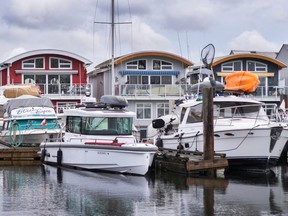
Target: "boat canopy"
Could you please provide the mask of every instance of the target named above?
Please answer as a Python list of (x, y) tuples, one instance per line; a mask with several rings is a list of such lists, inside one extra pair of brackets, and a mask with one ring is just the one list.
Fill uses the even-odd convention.
[(45, 97), (40, 97), (42, 98), (32, 96), (26, 97), (24, 95), (22, 96), (14, 99), (10, 99), (5, 105), (4, 103), (4, 112), (9, 113), (11, 113), (11, 111), (18, 108), (29, 107), (46, 107), (53, 108), (53, 105), (50, 99)]

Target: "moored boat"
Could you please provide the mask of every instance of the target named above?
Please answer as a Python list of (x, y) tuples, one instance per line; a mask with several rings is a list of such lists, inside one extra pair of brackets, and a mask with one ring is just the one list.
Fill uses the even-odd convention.
[(36, 97), (31, 95), (24, 95), (14, 98), (10, 98), (7, 102), (3, 104), (3, 119), (2, 126), (0, 134), (0, 141), (1, 143), (10, 147), (29, 146), (39, 146), (41, 142), (59, 135), (61, 128), (51, 101), (49, 98), (40, 97)]
[(78, 168), (95, 171), (99, 170), (112, 172), (142, 175), (146, 174), (153, 161), (154, 155), (158, 149), (156, 145), (145, 143), (138, 143), (133, 134), (133, 119), (136, 114), (125, 109), (128, 104), (125, 98), (117, 96), (102, 96), (100, 103), (93, 106), (86, 107), (81, 109), (70, 109), (64, 110), (64, 114), (66, 125), (63, 140), (51, 142), (44, 142), (40, 144), (41, 152), (41, 159), (44, 163), (54, 165), (59, 165)]
[[(225, 153), (229, 163), (229, 168), (242, 167), (246, 166), (258, 168), (265, 168), (276, 164), (288, 140), (288, 125), (277, 122), (273, 122), (269, 119), (262, 106), (261, 102), (248, 98), (232, 96), (218, 96), (213, 98), (214, 132), (214, 151), (217, 153)], [(173, 133), (163, 133), (163, 129), (158, 131), (162, 132), (158, 135), (158, 144), (161, 143), (161, 147), (175, 149), (180, 149), (204, 152), (203, 143), (204, 139), (203, 134), (203, 120), (202, 111), (203, 101), (191, 99), (183, 102), (180, 106), (181, 107), (180, 116), (180, 123), (178, 126), (178, 131)], [(163, 119), (158, 119), (153, 122), (154, 128), (161, 128), (165, 126)]]

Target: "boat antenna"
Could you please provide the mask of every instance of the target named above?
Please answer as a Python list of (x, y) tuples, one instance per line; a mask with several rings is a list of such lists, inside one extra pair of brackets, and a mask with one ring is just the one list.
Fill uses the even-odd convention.
[(130, 24), (133, 22), (115, 22), (115, 11), (114, 0), (111, 0), (111, 22), (95, 22), (93, 23), (102, 24), (110, 24), (111, 26), (111, 62), (111, 77), (112, 81), (111, 86), (112, 95), (115, 95), (115, 70), (114, 66), (115, 60), (114, 54), (115, 46), (115, 24)]

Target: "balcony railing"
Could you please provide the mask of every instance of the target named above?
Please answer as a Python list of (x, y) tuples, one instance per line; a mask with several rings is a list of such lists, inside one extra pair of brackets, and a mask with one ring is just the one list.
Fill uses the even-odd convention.
[(61, 95), (70, 96), (68, 95), (79, 96), (86, 95), (87, 92), (91, 92), (91, 85), (89, 84), (72, 84), (74, 85), (66, 84), (37, 84), (39, 87), (41, 94), (48, 95)]
[[(162, 85), (150, 84), (152, 85), (144, 84), (124, 84), (126, 85), (121, 85), (115, 86), (115, 94), (117, 95), (128, 96), (134, 96), (132, 97), (141, 96), (156, 96), (167, 97), (171, 96), (178, 97), (182, 97), (186, 95), (191, 95), (190, 86), (192, 85), (182, 85), (184, 84), (178, 85), (179, 84), (171, 85)], [(286, 87), (270, 86), (267, 87), (263, 86), (258, 86), (258, 87), (255, 92), (251, 94), (253, 96), (257, 98), (262, 98), (264, 99), (268, 97), (272, 100), (273, 99), (278, 100), (280, 99), (280, 95), (282, 95), (288, 92), (288, 86)]]

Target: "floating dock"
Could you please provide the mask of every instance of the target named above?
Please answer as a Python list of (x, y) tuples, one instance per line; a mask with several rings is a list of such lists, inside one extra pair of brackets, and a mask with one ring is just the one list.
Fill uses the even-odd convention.
[(186, 174), (189, 175), (193, 175), (197, 174), (206, 175), (207, 172), (212, 169), (212, 170), (223, 169), (228, 167), (228, 161), (225, 157), (225, 154), (215, 154), (213, 159), (204, 160), (204, 156), (203, 152), (177, 150), (171, 149), (160, 148), (158, 152), (155, 157), (155, 170), (169, 171), (173, 172)]
[(40, 150), (40, 148), (38, 147), (20, 147), (18, 148), (0, 148), (0, 166), (20, 165), (40, 165), (41, 163), (40, 159), (40, 155), (38, 155), (38, 153)]

